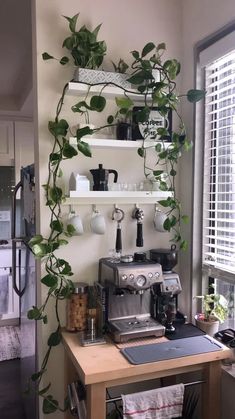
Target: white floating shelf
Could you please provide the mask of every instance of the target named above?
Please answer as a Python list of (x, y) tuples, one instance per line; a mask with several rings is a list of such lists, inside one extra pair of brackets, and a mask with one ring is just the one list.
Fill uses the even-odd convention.
[[(99, 138), (90, 138), (85, 136), (82, 140), (86, 142), (93, 148), (110, 148), (131, 149), (136, 149), (140, 147), (142, 147), (143, 141), (144, 140), (129, 141), (125, 140), (123, 141), (114, 139), (110, 139), (106, 138), (105, 139)], [(146, 141), (145, 140), (144, 145), (147, 149), (149, 147), (153, 147), (159, 142), (151, 141)], [(77, 141), (75, 137), (71, 137), (70, 140), (70, 144), (74, 146), (78, 145), (77, 144)], [(167, 148), (171, 143), (166, 142), (164, 144)]]
[[(90, 94), (100, 94), (102, 90), (104, 96), (112, 98), (123, 96), (124, 96), (124, 92), (123, 88), (120, 88), (115, 86), (102, 84), (91, 86), (90, 87), (86, 84), (77, 82), (69, 82), (68, 87), (67, 94), (70, 95), (76, 95), (80, 93), (81, 94), (86, 95), (88, 90)], [(127, 93), (130, 98), (136, 101), (143, 101), (145, 100), (145, 96), (136, 91), (129, 91), (128, 89)], [(152, 99), (152, 97), (150, 94), (146, 96), (148, 99)]]
[(168, 191), (105, 191), (90, 191), (84, 192), (70, 191), (70, 197), (66, 198), (66, 200), (63, 205), (69, 205), (92, 204), (113, 204), (117, 203), (126, 204), (136, 203), (147, 204), (155, 203), (160, 200), (172, 196), (172, 193)]

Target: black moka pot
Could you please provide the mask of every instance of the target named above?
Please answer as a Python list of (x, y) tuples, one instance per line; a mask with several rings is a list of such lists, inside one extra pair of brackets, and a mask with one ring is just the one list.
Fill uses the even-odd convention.
[(110, 173), (114, 174), (114, 183), (116, 183), (118, 178), (118, 174), (116, 170), (110, 169), (104, 169), (102, 164), (99, 164), (99, 168), (97, 169), (91, 169), (90, 171), (93, 177), (93, 190), (96, 191), (108, 191), (108, 178)]
[(151, 260), (158, 263), (162, 265), (162, 268), (163, 272), (171, 272), (178, 262), (178, 252), (176, 249), (176, 245), (172, 245), (170, 249), (151, 249), (150, 252), (150, 260)]

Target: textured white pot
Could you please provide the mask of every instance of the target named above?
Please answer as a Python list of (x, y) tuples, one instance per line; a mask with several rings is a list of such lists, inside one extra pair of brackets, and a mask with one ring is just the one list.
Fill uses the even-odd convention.
[(74, 74), (74, 80), (78, 82), (82, 82), (90, 84), (103, 83), (113, 83), (123, 88), (129, 89), (133, 89), (131, 83), (127, 82), (127, 79), (131, 76), (127, 74), (97, 70), (95, 70), (83, 68), (76, 68)]
[(215, 319), (215, 320), (210, 321), (206, 321), (199, 319), (197, 315), (195, 317), (196, 326), (207, 334), (213, 337), (215, 333), (217, 333), (219, 329), (219, 321)]

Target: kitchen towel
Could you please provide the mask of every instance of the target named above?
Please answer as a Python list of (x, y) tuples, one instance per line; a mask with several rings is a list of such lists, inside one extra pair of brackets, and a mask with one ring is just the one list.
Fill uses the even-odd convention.
[(184, 392), (184, 384), (178, 384), (176, 385), (170, 386), (143, 392), (135, 393), (127, 395), (122, 395), (123, 409), (123, 419), (168, 419), (181, 417), (182, 415)]
[[(0, 315), (5, 314), (8, 312), (8, 296), (9, 292), (8, 289), (8, 285), (9, 279), (8, 274), (0, 274)], [(0, 270), (3, 271), (3, 269)]]

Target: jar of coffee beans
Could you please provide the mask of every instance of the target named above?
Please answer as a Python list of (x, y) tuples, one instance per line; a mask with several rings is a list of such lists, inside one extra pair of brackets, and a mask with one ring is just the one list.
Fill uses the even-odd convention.
[(75, 282), (74, 285), (74, 290), (70, 297), (67, 301), (67, 330), (71, 332), (82, 331), (86, 329), (87, 325), (87, 320), (88, 298), (88, 289), (89, 287), (87, 283), (81, 282)]

